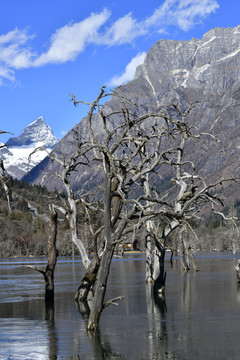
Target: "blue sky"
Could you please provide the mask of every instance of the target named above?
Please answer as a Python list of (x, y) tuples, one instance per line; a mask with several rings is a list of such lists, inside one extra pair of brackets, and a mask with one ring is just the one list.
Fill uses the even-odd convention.
[[(145, 53), (160, 39), (188, 40), (192, 38), (202, 38), (205, 32), (215, 27), (234, 27), (240, 24), (240, 0), (150, 0), (143, 2), (132, 0), (100, 0), (96, 1), (76, 0), (43, 0), (39, 1), (21, 0), (0, 1), (0, 129), (12, 132), (16, 136), (20, 134), (25, 126), (42, 116), (51, 127), (55, 136), (59, 139), (85, 116), (88, 110), (85, 104), (75, 108), (70, 101), (69, 93), (75, 94), (76, 98), (90, 102), (97, 96), (101, 85), (108, 85), (110, 88), (130, 80), (133, 76), (136, 66), (143, 61)], [(5, 141), (9, 136), (2, 135), (0, 141)]]

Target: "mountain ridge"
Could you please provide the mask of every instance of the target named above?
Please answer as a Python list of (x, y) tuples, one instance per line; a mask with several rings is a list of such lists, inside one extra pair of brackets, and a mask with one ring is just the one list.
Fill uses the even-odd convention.
[[(221, 140), (221, 149), (218, 145), (214, 150), (207, 140), (197, 148), (188, 149), (198, 170), (210, 181), (217, 177), (239, 176), (240, 168), (238, 159), (240, 154), (240, 75), (240, 26), (233, 28), (214, 28), (204, 35), (202, 39), (193, 39), (186, 41), (160, 40), (148, 51), (143, 64), (138, 66), (133, 80), (115, 89), (119, 93), (129, 98), (145, 112), (157, 111), (175, 99), (181, 104), (190, 104), (198, 100), (201, 104), (201, 111), (193, 111), (192, 120), (201, 132), (210, 132)], [(50, 174), (58, 169), (58, 165), (46, 159), (35, 168), (24, 178), (32, 183), (45, 185), (52, 190), (55, 186), (62, 190), (61, 184), (49, 178)], [(74, 138), (71, 130), (58, 144), (53, 153), (64, 158), (70, 155), (73, 148)], [(86, 179), (91, 183), (96, 175), (96, 170), (92, 169), (88, 173), (83, 175), (77, 174), (73, 180), (73, 187), (81, 186)], [(83, 138), (87, 133), (86, 120), (84, 117), (76, 127)], [(115, 104), (113, 98), (103, 105), (114, 109)], [(98, 129), (99, 137), (103, 129)], [(97, 115), (94, 121), (97, 128)]]

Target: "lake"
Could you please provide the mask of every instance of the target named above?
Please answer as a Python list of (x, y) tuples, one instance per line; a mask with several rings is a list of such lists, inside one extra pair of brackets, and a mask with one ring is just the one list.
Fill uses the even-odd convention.
[(173, 269), (166, 261), (167, 277), (166, 294), (165, 299), (159, 299), (155, 302), (148, 301), (144, 280), (145, 261), (144, 254), (127, 254), (124, 259), (113, 259), (106, 300), (123, 295), (124, 299), (118, 302), (118, 306), (108, 306), (102, 314), (99, 332), (89, 337), (86, 331), (86, 320), (84, 315), (80, 313), (73, 299), (83, 272), (80, 258), (58, 258), (55, 275), (55, 297), (54, 308), (46, 308), (44, 298), (44, 283), (42, 275), (35, 271), (21, 266), (27, 263), (45, 267), (46, 258), (30, 258), (0, 259), (0, 359), (16, 360), (21, 359), (29, 360), (42, 359), (88, 359), (124, 359), (128, 360), (179, 359), (212, 359), (240, 359), (240, 344), (238, 332), (240, 328), (240, 289), (237, 284), (234, 268), (239, 256), (227, 253), (198, 254), (197, 261), (201, 271), (185, 273), (181, 270), (179, 258), (174, 260)]

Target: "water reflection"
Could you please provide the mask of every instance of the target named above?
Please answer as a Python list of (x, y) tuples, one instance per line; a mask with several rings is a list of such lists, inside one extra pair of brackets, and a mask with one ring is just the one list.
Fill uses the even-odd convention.
[(48, 358), (49, 360), (53, 360), (57, 359), (58, 348), (57, 343), (58, 340), (57, 339), (55, 328), (54, 315), (54, 301), (50, 301), (52, 302), (45, 302), (45, 320), (47, 321), (48, 329), (48, 337), (49, 341), (48, 350)]
[(84, 320), (88, 320), (90, 313), (90, 309), (89, 305), (87, 301), (83, 301), (81, 302), (75, 302), (75, 306), (76, 306), (80, 314)]
[[(101, 335), (100, 331), (92, 332), (87, 332), (92, 347), (94, 358), (96, 360), (102, 360), (107, 359), (111, 360), (118, 359), (125, 359), (124, 355), (118, 354), (114, 354), (109, 341), (108, 341), (101, 339)], [(80, 303), (76, 302), (75, 303), (75, 304), (83, 320), (85, 320), (87, 325), (88, 316), (89, 318), (90, 311), (89, 302), (85, 301)]]
[(166, 352), (168, 344), (168, 340), (167, 329), (165, 319), (165, 298), (163, 301), (159, 296), (158, 301), (157, 303), (155, 298), (151, 301), (154, 303), (152, 309), (153, 307), (153, 314), (151, 314), (155, 316), (149, 316), (149, 320), (148, 341), (149, 352), (148, 359), (150, 359), (156, 352), (156, 341), (158, 340), (162, 343), (158, 351), (159, 358), (163, 358), (163, 357)]
[(118, 354), (114, 353), (111, 347), (110, 342), (106, 341), (106, 338), (104, 342), (103, 342), (100, 331), (96, 331), (98, 332), (90, 333), (89, 331), (88, 335), (93, 348), (93, 352), (94, 358), (96, 360), (103, 360), (107, 359), (111, 360), (120, 359), (125, 359), (125, 356)]
[(167, 277), (166, 298), (151, 297), (146, 288), (144, 281), (144, 256), (114, 260), (112, 267), (109, 286), (105, 300), (118, 296), (124, 296), (124, 300), (119, 302), (119, 306), (110, 306), (105, 309), (102, 316), (99, 333), (87, 335), (86, 325), (89, 309), (84, 306), (78, 309), (74, 304), (73, 297), (83, 270), (80, 261), (74, 262), (70, 259), (65, 259), (57, 265), (55, 277), (55, 303), (46, 307), (44, 299), (44, 285), (40, 276), (36, 273), (31, 274), (24, 268), (16, 267), (13, 259), (5, 261), (4, 265), (0, 265), (0, 359), (16, 360), (21, 359), (79, 359), (84, 360), (101, 359), (159, 359), (238, 359), (240, 351), (240, 346), (238, 333), (240, 318), (240, 291), (237, 285), (234, 267), (236, 259), (228, 254), (218, 255), (199, 258), (200, 273), (181, 273), (180, 262), (175, 260), (172, 269), (167, 265)]

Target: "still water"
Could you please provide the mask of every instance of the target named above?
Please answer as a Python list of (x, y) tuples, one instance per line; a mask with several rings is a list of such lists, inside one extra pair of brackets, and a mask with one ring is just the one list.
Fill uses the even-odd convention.
[(179, 259), (175, 259), (172, 269), (167, 261), (167, 284), (165, 301), (160, 299), (156, 302), (148, 302), (144, 281), (144, 254), (128, 255), (123, 259), (113, 259), (106, 300), (123, 294), (124, 300), (120, 301), (118, 306), (110, 306), (105, 309), (101, 317), (100, 332), (91, 337), (86, 334), (86, 320), (75, 305), (73, 298), (84, 270), (80, 260), (76, 256), (74, 261), (70, 258), (59, 258), (55, 275), (55, 307), (46, 309), (44, 299), (44, 283), (42, 275), (33, 270), (22, 267), (25, 263), (45, 266), (45, 259), (1, 259), (0, 264), (0, 360), (76, 359), (98, 360), (107, 359), (145, 360), (160, 359), (212, 359), (240, 359), (240, 290), (236, 283), (234, 267), (238, 257), (228, 253), (198, 255), (199, 273), (182, 273)]

